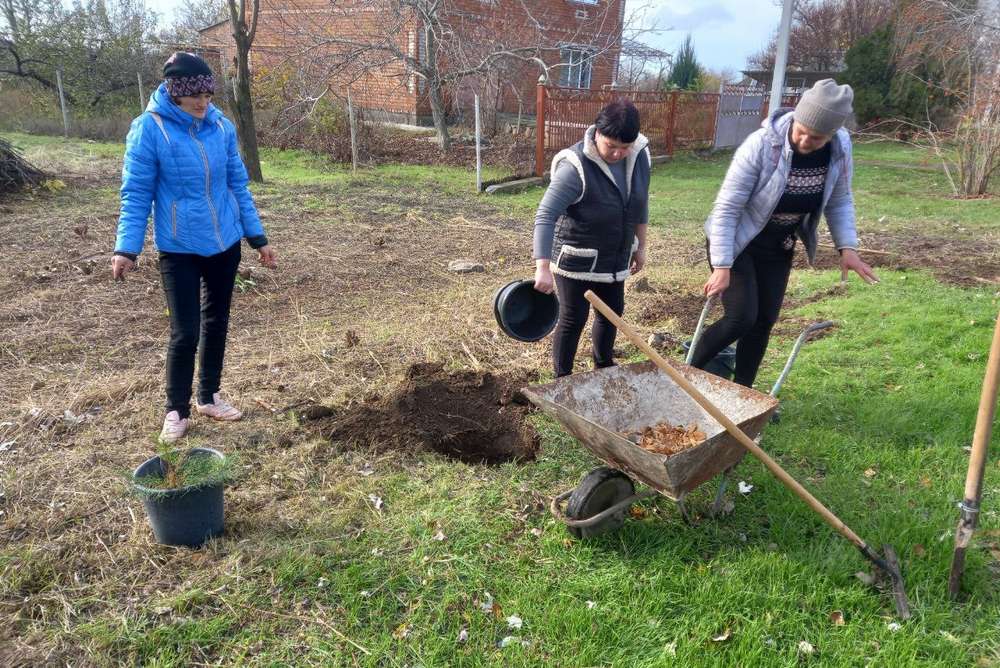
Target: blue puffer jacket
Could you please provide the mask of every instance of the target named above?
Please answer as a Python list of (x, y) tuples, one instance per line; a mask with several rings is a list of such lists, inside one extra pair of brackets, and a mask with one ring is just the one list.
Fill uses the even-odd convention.
[(142, 249), (149, 215), (154, 203), (154, 230), (156, 247), (162, 251), (210, 256), (224, 251), (243, 238), (263, 237), (264, 233), (253, 199), (247, 187), (249, 180), (238, 149), (235, 126), (214, 105), (210, 105), (204, 119), (196, 119), (174, 104), (162, 83), (151, 96), (146, 112), (133, 120), (127, 139), (120, 194), (121, 206), (115, 251), (138, 255)]

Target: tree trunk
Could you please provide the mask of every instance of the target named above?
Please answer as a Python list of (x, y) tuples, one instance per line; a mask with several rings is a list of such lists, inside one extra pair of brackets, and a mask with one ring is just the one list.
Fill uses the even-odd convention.
[(250, 85), (250, 75), (248, 63), (249, 45), (244, 37), (237, 37), (237, 48), (234, 111), (241, 150), (250, 180), (262, 184), (263, 178), (260, 163)]
[(448, 129), (441, 82), (435, 78), (428, 82), (429, 101), (430, 103), (434, 125), (438, 135), (442, 152), (448, 152), (450, 149), (450, 138)]
[(446, 154), (450, 149), (450, 138), (448, 130), (442, 83), (438, 75), (437, 49), (436, 36), (433, 25), (429, 23), (423, 26), (424, 36), (424, 53), (419, 55), (425, 66), (426, 82), (434, 126), (437, 132), (442, 152)]

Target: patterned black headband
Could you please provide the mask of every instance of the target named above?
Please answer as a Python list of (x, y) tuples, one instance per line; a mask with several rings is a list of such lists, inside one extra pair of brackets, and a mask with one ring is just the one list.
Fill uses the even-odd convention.
[(165, 80), (168, 93), (172, 97), (194, 96), (203, 93), (209, 93), (214, 94), (215, 88), (215, 81), (213, 75), (201, 75), (182, 77), (169, 77)]

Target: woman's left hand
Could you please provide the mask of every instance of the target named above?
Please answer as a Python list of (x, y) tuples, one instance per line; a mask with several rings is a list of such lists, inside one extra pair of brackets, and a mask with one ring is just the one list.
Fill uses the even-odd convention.
[(272, 269), (277, 269), (276, 256), (275, 252), (271, 246), (268, 244), (257, 249), (259, 262), (263, 266)]
[(870, 284), (875, 284), (880, 282), (870, 266), (863, 261), (855, 250), (847, 248), (841, 250), (841, 264), (842, 276), (846, 278), (848, 270), (853, 270), (865, 281)]
[(632, 261), (630, 267), (631, 274), (635, 274), (639, 272), (643, 269), (646, 262), (646, 249), (639, 247), (632, 256)]

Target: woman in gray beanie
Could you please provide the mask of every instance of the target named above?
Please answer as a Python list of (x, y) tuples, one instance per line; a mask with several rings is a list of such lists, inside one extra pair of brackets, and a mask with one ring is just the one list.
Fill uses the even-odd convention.
[(738, 340), (734, 381), (751, 387), (769, 342), (770, 331), (777, 320), (790, 273), (797, 238), (802, 241), (810, 264), (815, 258), (819, 217), (824, 214), (844, 269), (856, 271), (868, 283), (878, 282), (874, 272), (858, 255), (854, 204), (851, 186), (853, 170), (851, 141), (844, 124), (852, 110), (853, 90), (826, 78), (807, 90), (794, 110), (778, 109), (737, 149), (705, 226), (711, 276), (704, 286), (706, 296), (721, 295), (726, 314), (704, 332), (691, 363), (701, 369), (727, 346)]

